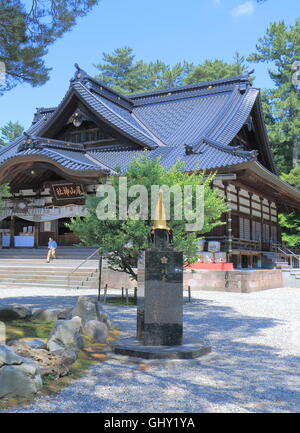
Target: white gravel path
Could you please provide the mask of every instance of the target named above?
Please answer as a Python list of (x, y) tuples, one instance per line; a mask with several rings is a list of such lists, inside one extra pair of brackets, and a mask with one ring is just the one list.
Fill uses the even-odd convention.
[[(9, 410), (9, 412), (115, 412), (123, 413), (144, 412), (300, 412), (300, 290), (283, 288), (247, 294), (202, 291), (193, 293), (193, 302), (184, 306), (185, 333), (193, 337), (210, 339), (213, 351), (210, 355), (194, 360), (158, 361), (147, 361), (113, 355), (106, 362), (93, 366), (86, 375), (61, 391), (55, 396), (37, 398), (28, 405)], [(59, 290), (55, 292), (49, 289), (30, 291), (29, 297), (24, 290), (14, 289), (0, 289), (0, 304), (14, 302), (28, 304), (34, 306), (65, 306), (74, 305), (77, 296), (82, 293)], [(134, 335), (136, 310), (134, 307), (121, 307), (104, 306), (114, 323), (125, 335)]]

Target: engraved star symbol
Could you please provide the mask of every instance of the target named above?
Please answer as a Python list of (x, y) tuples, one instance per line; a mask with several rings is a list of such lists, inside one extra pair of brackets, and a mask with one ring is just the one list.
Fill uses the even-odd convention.
[(163, 264), (167, 264), (168, 262), (168, 258), (164, 256), (164, 257), (161, 258), (161, 263)]

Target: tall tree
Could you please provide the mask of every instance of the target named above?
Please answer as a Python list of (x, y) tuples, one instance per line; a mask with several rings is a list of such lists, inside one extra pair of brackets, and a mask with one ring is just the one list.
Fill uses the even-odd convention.
[(151, 226), (151, 186), (156, 185), (160, 186), (165, 185), (170, 187), (175, 186), (182, 191), (186, 185), (191, 189), (190, 201), (193, 212), (195, 211), (196, 195), (196, 185), (203, 185), (204, 191), (203, 195), (205, 208), (203, 226), (200, 232), (186, 231), (185, 227), (186, 221), (186, 212), (183, 212), (183, 218), (175, 218), (174, 208), (182, 207), (186, 200), (183, 196), (176, 203), (170, 194), (170, 220), (168, 224), (174, 231), (174, 247), (183, 252), (188, 262), (196, 261), (197, 239), (203, 233), (209, 232), (212, 228), (221, 224), (220, 217), (227, 209), (224, 199), (219, 195), (216, 189), (211, 187), (214, 175), (205, 176), (204, 173), (190, 174), (184, 171), (184, 165), (178, 162), (168, 170), (160, 165), (159, 159), (154, 160), (145, 154), (133, 160), (129, 166), (126, 173), (122, 173), (122, 177), (126, 175), (128, 188), (144, 186), (148, 194), (148, 207), (145, 201), (135, 204), (138, 199), (128, 192), (128, 208), (134, 205), (138, 208), (137, 214), (146, 212), (147, 219), (129, 217), (125, 219), (119, 219), (112, 215), (110, 219), (98, 219), (97, 208), (103, 199), (109, 208), (110, 204), (117, 210), (116, 215), (121, 206), (120, 197), (124, 198), (124, 190), (120, 196), (119, 177), (115, 176), (110, 179), (111, 185), (116, 193), (116, 201), (107, 202), (107, 198), (89, 194), (86, 203), (87, 214), (83, 220), (79, 217), (73, 220), (69, 227), (79, 236), (82, 243), (86, 245), (94, 245), (101, 248), (102, 253), (109, 252), (107, 258), (109, 265), (112, 269), (125, 272), (135, 279), (137, 277), (134, 269), (136, 265), (139, 252), (148, 245), (147, 236)]
[(193, 65), (187, 62), (177, 63), (172, 67), (159, 60), (147, 63), (141, 60), (135, 62), (135, 56), (132, 48), (125, 46), (126, 47), (116, 48), (112, 54), (107, 53), (103, 53), (103, 62), (96, 65), (94, 65), (99, 71), (95, 78), (119, 92), (129, 94), (146, 91), (162, 89), (184, 84), (184, 77), (192, 70)]
[(48, 80), (50, 69), (46, 67), (43, 58), (47, 52), (47, 48), (58, 38), (75, 25), (77, 18), (86, 15), (88, 12), (99, 0), (33, 0), (29, 1), (21, 0), (0, 0), (0, 62), (2, 75), (0, 83), (0, 94), (23, 82), (36, 86), (43, 84)]
[(297, 19), (294, 25), (287, 26), (284, 21), (276, 22), (271, 23), (267, 29), (266, 34), (260, 38), (256, 47), (257, 51), (249, 56), (248, 61), (255, 62), (261, 62), (270, 64), (269, 74), (275, 85), (275, 89), (270, 89), (265, 91), (264, 100), (264, 107), (267, 112), (266, 121), (272, 148), (279, 171), (284, 172), (289, 172), (292, 167), (296, 167), (299, 157), (300, 125), (300, 86), (295, 79), (295, 63), (300, 60), (300, 19)]
[(195, 67), (185, 78), (185, 82), (188, 84), (192, 84), (197, 83), (203, 81), (208, 81), (217, 79), (228, 78), (233, 76), (242, 75), (247, 73), (247, 69), (245, 65), (245, 59), (236, 51), (233, 63), (228, 63), (218, 59), (212, 60), (206, 60), (201, 64)]
[(0, 212), (3, 209), (4, 205), (4, 199), (10, 196), (9, 187), (9, 185), (7, 184), (1, 184), (0, 187)]
[(119, 92), (127, 94), (163, 89), (188, 84), (194, 84), (198, 82), (230, 77), (236, 75), (241, 75), (246, 73), (245, 59), (237, 52), (233, 59), (233, 63), (227, 63), (221, 60), (206, 60), (203, 64), (195, 66), (185, 60), (172, 66), (168, 65), (162, 61), (158, 60), (154, 62), (135, 61), (135, 56), (132, 48), (128, 47), (116, 48), (112, 54), (107, 53), (103, 53), (103, 62), (94, 66), (101, 72), (94, 77)]
[[(291, 212), (279, 214), (279, 223), (282, 228), (282, 238), (285, 243), (289, 246), (293, 247), (300, 246), (300, 212), (295, 210)], [(283, 180), (284, 180), (296, 188), (300, 189), (300, 164), (288, 173), (281, 176)]]
[(21, 134), (24, 130), (24, 129), (17, 120), (17, 122), (15, 122), (9, 121), (7, 124), (0, 128), (0, 134), (1, 132), (0, 141), (0, 146), (7, 144), (12, 141)]

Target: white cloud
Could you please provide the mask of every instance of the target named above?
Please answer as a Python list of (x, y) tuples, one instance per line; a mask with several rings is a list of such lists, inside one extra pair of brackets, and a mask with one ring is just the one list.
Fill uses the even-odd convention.
[(247, 2), (240, 4), (237, 7), (233, 8), (231, 12), (233, 16), (238, 17), (238, 16), (247, 15), (251, 15), (254, 11), (255, 6), (253, 1), (247, 1)]

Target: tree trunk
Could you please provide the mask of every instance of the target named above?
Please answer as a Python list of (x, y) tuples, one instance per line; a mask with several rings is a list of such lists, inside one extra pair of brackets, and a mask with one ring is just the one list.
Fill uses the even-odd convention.
[(293, 144), (292, 161), (292, 166), (293, 168), (297, 167), (298, 163), (298, 144), (297, 135), (293, 140)]

